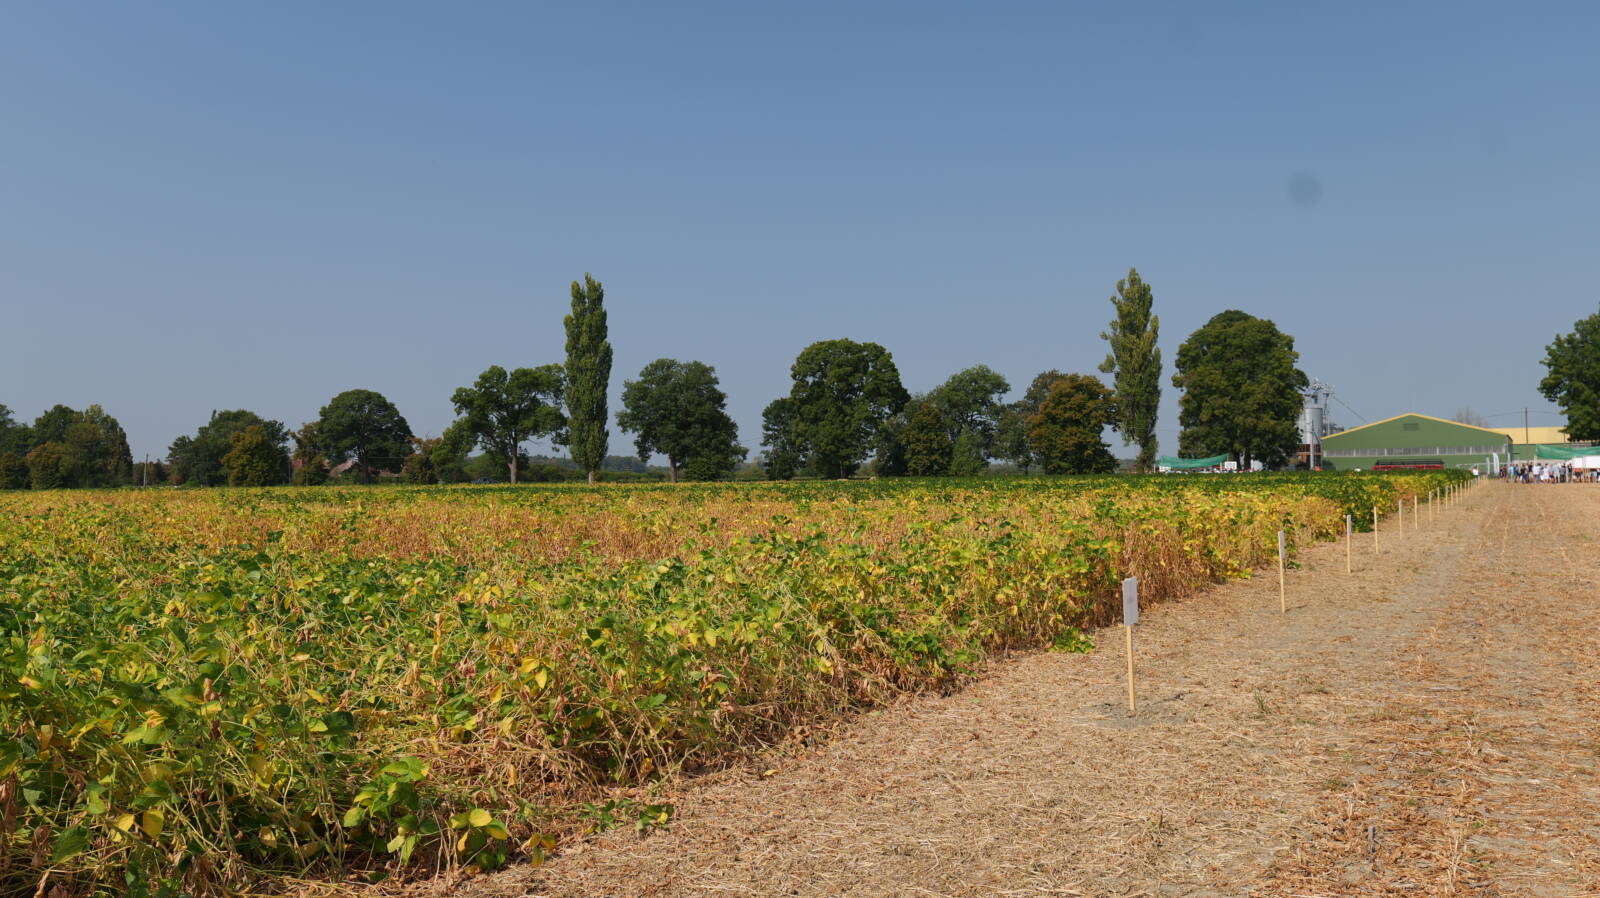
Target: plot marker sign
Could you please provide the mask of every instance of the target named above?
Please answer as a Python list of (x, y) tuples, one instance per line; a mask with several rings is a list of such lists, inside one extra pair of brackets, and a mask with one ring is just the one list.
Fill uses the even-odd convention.
[(1353, 537), (1353, 523), (1351, 514), (1345, 514), (1346, 526), (1347, 564), (1347, 574), (1352, 573)]
[(1131, 712), (1136, 711), (1132, 631), (1139, 618), (1138, 589), (1138, 577), (1131, 577), (1122, 580), (1122, 591), (1125, 641), (1127, 660), (1127, 691), (1128, 708)]

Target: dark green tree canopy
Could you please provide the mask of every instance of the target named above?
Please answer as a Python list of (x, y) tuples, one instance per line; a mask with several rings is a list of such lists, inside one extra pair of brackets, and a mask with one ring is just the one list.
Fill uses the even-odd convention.
[(1051, 369), (1036, 375), (1025, 392), (1022, 402), (1024, 408), (1030, 416), (1037, 411), (1047, 398), (1054, 383), (1067, 375), (1059, 370)]
[(67, 429), (81, 419), (81, 413), (65, 405), (57, 404), (36, 418), (32, 428), (32, 438), (35, 445), (48, 442), (57, 443), (64, 443)]
[(0, 452), (0, 490), (15, 490), (26, 489), (29, 485), (29, 473), (25, 457), (13, 451)]
[(1548, 347), (1542, 363), (1549, 372), (1540, 382), (1539, 389), (1546, 399), (1559, 405), (1568, 417), (1567, 435), (1573, 441), (1600, 441), (1600, 312), (1575, 322), (1573, 333), (1557, 336)]
[(1027, 439), (1027, 420), (1037, 409), (1025, 400), (1019, 400), (1003, 406), (998, 419), (996, 437), (991, 453), (994, 457), (1010, 461), (1026, 475), (1037, 463)]
[(879, 344), (839, 339), (815, 343), (803, 350), (792, 367), (793, 443), (805, 453), (808, 464), (824, 477), (843, 478), (854, 472), (876, 444), (880, 426), (909, 400), (890, 353)]
[(15, 420), (12, 410), (0, 403), (0, 454), (10, 453), (22, 457), (33, 447), (33, 434), (31, 428)]
[(370, 479), (373, 470), (398, 472), (411, 452), (411, 434), (409, 425), (394, 405), (381, 394), (371, 390), (355, 389), (338, 394), (321, 411), (314, 430), (315, 444), (321, 454), (336, 463), (353, 458), (357, 460), (364, 479)]
[(1029, 440), (1029, 421), (1039, 410), (1047, 398), (1053, 384), (1067, 375), (1056, 369), (1050, 369), (1035, 376), (1020, 399), (1002, 407), (997, 420), (996, 436), (991, 453), (994, 457), (1009, 460), (1026, 473), (1039, 464), (1039, 459)]
[(463, 429), (458, 421), (446, 430), (442, 437), (423, 439), (413, 438), (414, 451), (404, 464), (400, 478), (407, 483), (425, 485), (459, 483), (472, 479), (466, 469), (468, 453), (476, 438)]
[(799, 443), (796, 433), (797, 407), (793, 399), (782, 397), (771, 402), (763, 411), (763, 445), (767, 447), (760, 460), (767, 477), (772, 480), (790, 480), (799, 472), (805, 461), (803, 448)]
[(930, 397), (911, 399), (895, 419), (895, 435), (903, 458), (904, 472), (911, 476), (941, 476), (949, 473), (953, 455), (954, 441), (951, 436), (954, 424), (949, 417)]
[[(451, 398), (461, 426), (490, 456), (507, 466), (511, 483), (518, 483), (522, 444), (528, 440), (558, 433), (567, 424), (561, 412), (564, 385), (562, 367), (554, 363), (536, 368), (518, 368), (508, 372), (498, 365), (490, 367), (480, 374), (473, 386), (458, 388)], [(430, 452), (438, 446), (429, 446)]]
[(80, 412), (63, 405), (56, 405), (37, 418), (30, 434), (31, 447), (25, 457), (31, 484), (35, 489), (106, 487), (127, 485), (132, 474), (132, 460), (125, 432), (117, 420), (98, 405), (92, 405)]
[(208, 422), (200, 427), (193, 437), (183, 436), (174, 441), (167, 452), (176, 482), (200, 486), (220, 486), (231, 482), (222, 458), (232, 449), (232, 436), (250, 427), (261, 427), (263, 440), (275, 451), (274, 475), (262, 485), (288, 482), (290, 468), (287, 447), (289, 432), (281, 422), (265, 419), (247, 409), (213, 411)]
[(985, 457), (991, 453), (1004, 405), (1001, 398), (1012, 389), (1005, 378), (986, 365), (977, 365), (958, 372), (928, 394), (927, 399), (950, 421), (952, 441), (959, 439), (963, 433), (973, 433)]
[(64, 449), (62, 443), (52, 441), (38, 443), (27, 455), (25, 461), (29, 474), (29, 484), (33, 490), (57, 489), (71, 486), (68, 480), (64, 462)]
[(1185, 392), (1180, 400), (1180, 453), (1192, 457), (1231, 454), (1246, 470), (1254, 459), (1270, 467), (1281, 466), (1298, 450), (1299, 438), (1296, 422), (1302, 403), (1301, 391), (1309, 381), (1298, 367), (1293, 338), (1280, 332), (1273, 322), (1230, 309), (1217, 315), (1190, 336), (1178, 350), (1172, 384)]
[(229, 450), (222, 456), (221, 465), (226, 473), (228, 486), (261, 487), (284, 482), (287, 459), (282, 442), (274, 442), (275, 436), (269, 434), (262, 424), (251, 424), (232, 433), (229, 438)]
[(1100, 372), (1113, 374), (1119, 427), (1125, 445), (1137, 443), (1140, 447), (1138, 469), (1144, 473), (1154, 470), (1157, 454), (1155, 430), (1160, 394), (1161, 355), (1157, 343), (1159, 332), (1159, 318), (1152, 314), (1153, 296), (1150, 286), (1141, 279), (1136, 269), (1130, 269), (1127, 278), (1116, 284), (1117, 295), (1110, 298), (1116, 312), (1108, 331), (1100, 334), (1110, 345), (1110, 351), (1100, 367)]
[(984, 473), (988, 468), (988, 450), (982, 437), (975, 430), (963, 430), (952, 445), (952, 456), (948, 471), (950, 475), (958, 477), (973, 477)]
[(63, 471), (69, 487), (108, 487), (125, 485), (131, 481), (132, 459), (125, 432), (118, 421), (97, 405), (91, 405), (79, 415), (79, 420), (68, 427), (63, 442)]
[(737, 426), (726, 411), (726, 397), (712, 367), (697, 361), (683, 362), (663, 357), (644, 366), (636, 380), (625, 381), (622, 396), (623, 410), (616, 415), (620, 429), (636, 434), (635, 445), (643, 462), (656, 452), (668, 457), (670, 477), (675, 482), (681, 469), (692, 466), (691, 479), (720, 479), (730, 474), (747, 452), (737, 441)]
[(601, 283), (586, 273), (583, 283), (573, 282), (571, 288), (571, 312), (564, 319), (566, 338), (566, 397), (568, 417), (566, 438), (573, 458), (587, 474), (590, 483), (594, 483), (608, 450), (607, 407), (607, 392), (612, 364), (612, 348), (608, 338), (607, 314), (604, 308), (604, 291)]
[(1115, 470), (1116, 463), (1102, 437), (1103, 430), (1115, 422), (1116, 410), (1112, 392), (1097, 378), (1089, 375), (1067, 374), (1054, 379), (1039, 407), (1028, 419), (1029, 444), (1046, 474), (1077, 474), (1108, 473)]

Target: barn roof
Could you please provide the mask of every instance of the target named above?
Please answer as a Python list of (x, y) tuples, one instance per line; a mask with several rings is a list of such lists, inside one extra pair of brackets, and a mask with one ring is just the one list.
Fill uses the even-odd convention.
[(1404, 413), (1328, 435), (1322, 439), (1326, 441), (1363, 431), (1406, 418), (1416, 418), (1457, 427), (1478, 431), (1494, 438), (1491, 442), (1503, 442), (1509, 434), (1493, 429), (1435, 417), (1418, 413)]

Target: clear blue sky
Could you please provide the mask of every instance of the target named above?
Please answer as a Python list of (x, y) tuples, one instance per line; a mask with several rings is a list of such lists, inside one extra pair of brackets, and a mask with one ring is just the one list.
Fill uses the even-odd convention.
[[(884, 343), (913, 392), (980, 361), (1001, 370), (1019, 391), (1041, 369), (1094, 370), (1114, 284), (1132, 264), (1154, 285), (1167, 363), (1188, 332), (1227, 307), (1270, 318), (1296, 338), (1303, 366), (1369, 420), (1402, 412), (1549, 410), (1536, 391), (1544, 345), (1597, 306), (1596, 206), (1600, 196), (1600, 8), (1592, 4), (1195, 4), (683, 3), (599, 4), (8, 3), (0, 51), (0, 398), (28, 420), (52, 404), (102, 404), (127, 427), (135, 455), (158, 454), (216, 409), (245, 407), (297, 427), (338, 391), (363, 386), (389, 395), (420, 434), (437, 434), (452, 418), (448, 395), (484, 368), (560, 361), (568, 283), (588, 270), (605, 282), (615, 356), (612, 390), (657, 356), (715, 364), (748, 447), (758, 448), (763, 405), (787, 391), (788, 365), (808, 342), (837, 336)], [(1176, 394), (1164, 387), (1162, 451), (1176, 450)], [(631, 452), (631, 439), (613, 431), (612, 452)], [(1336, 403), (1339, 423), (1361, 422)]]

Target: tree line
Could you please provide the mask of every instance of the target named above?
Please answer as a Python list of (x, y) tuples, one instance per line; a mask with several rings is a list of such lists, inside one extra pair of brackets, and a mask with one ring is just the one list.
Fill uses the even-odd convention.
[[(296, 430), (247, 410), (216, 411), (195, 433), (174, 439), (163, 463), (134, 465), (121, 426), (97, 405), (81, 412), (59, 405), (25, 426), (0, 405), (0, 488), (88, 487), (150, 482), (246, 486), (392, 478), (414, 483), (460, 483), (495, 465), (511, 483), (553, 476), (550, 465), (534, 463), (524, 445), (542, 438), (566, 448), (578, 473), (593, 483), (610, 457), (607, 396), (613, 359), (601, 282), (588, 275), (571, 285), (564, 363), (508, 369), (493, 364), (450, 396), (457, 418), (438, 438), (418, 439), (400, 411), (383, 394), (362, 388), (341, 392)], [(802, 350), (791, 367), (791, 390), (765, 407), (759, 469), (765, 477), (968, 476), (984, 473), (994, 460), (1046, 474), (1110, 473), (1118, 464), (1103, 436), (1109, 428), (1137, 450), (1135, 469), (1153, 471), (1158, 455), (1155, 425), (1161, 394), (1162, 360), (1152, 287), (1131, 269), (1110, 298), (1115, 313), (1104, 333), (1109, 352), (1095, 374), (1049, 370), (1035, 376), (1019, 400), (1005, 402), (1012, 385), (986, 364), (963, 369), (924, 394), (907, 392), (891, 353), (880, 344), (842, 339), (819, 341)], [(1270, 321), (1232, 310), (1215, 316), (1178, 347), (1171, 384), (1180, 390), (1180, 454), (1229, 455), (1245, 463), (1286, 464), (1299, 446), (1295, 422), (1306, 382), (1293, 341)], [(747, 459), (714, 368), (702, 361), (654, 360), (624, 383), (616, 427), (632, 435), (640, 461), (664, 455), (670, 479), (715, 480), (729, 478)]]

